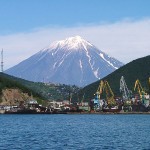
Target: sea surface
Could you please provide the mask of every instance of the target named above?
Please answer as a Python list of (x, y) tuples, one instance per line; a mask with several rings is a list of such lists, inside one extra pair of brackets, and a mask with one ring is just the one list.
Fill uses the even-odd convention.
[(150, 115), (98, 115), (94, 114), (74, 115), (56, 114), (58, 115), (0, 115), (0, 150), (106, 150), (150, 150)]

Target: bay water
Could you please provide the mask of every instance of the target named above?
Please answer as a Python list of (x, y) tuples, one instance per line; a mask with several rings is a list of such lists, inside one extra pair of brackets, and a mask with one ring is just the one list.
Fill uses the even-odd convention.
[(150, 115), (143, 115), (145, 114), (137, 115), (110, 115), (88, 114), (75, 114), (71, 115), (65, 114), (55, 115), (0, 115), (0, 150), (106, 150), (150, 150)]

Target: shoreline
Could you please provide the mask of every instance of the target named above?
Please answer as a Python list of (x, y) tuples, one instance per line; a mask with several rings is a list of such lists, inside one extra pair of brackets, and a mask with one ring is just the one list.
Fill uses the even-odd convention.
[(110, 114), (115, 115), (115, 114), (118, 115), (116, 114), (121, 115), (136, 114), (146, 114), (150, 115), (150, 112), (67, 112), (67, 114), (92, 114), (105, 115), (110, 115), (108, 114), (112, 115)]
[(83, 114), (91, 115), (89, 114), (93, 115), (91, 114), (95, 115), (93, 114), (102, 115), (124, 115), (139, 114), (145, 114), (150, 115), (150, 112), (39, 112), (29, 113), (31, 112), (27, 113), (29, 112), (24, 113), (10, 112), (0, 111), (0, 114), (7, 114), (5, 115), (10, 114), (21, 114), (19, 115), (26, 114), (35, 114), (33, 115), (42, 114), (44, 115), (45, 114), (51, 115), (56, 114), (60, 114), (73, 115), (77, 115), (75, 114), (80, 115), (85, 115)]

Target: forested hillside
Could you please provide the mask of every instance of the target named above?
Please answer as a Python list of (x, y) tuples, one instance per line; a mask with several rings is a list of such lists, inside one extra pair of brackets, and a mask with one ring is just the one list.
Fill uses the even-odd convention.
[(47, 84), (38, 82), (33, 82), (25, 80), (18, 78), (2, 73), (0, 73), (0, 93), (3, 89), (10, 88), (17, 88), (21, 90), (25, 93), (28, 93), (30, 96), (31, 94), (36, 97), (40, 97), (42, 99), (54, 100), (63, 99), (69, 99), (70, 92), (71, 93), (76, 93), (79, 89), (78, 87), (74, 86), (65, 85), (48, 83)]
[[(145, 92), (150, 93), (150, 86), (148, 82), (148, 80), (150, 76), (150, 56), (147, 56), (133, 61), (127, 64), (110, 74), (101, 80), (107, 80), (109, 83), (111, 88), (114, 93), (115, 96), (121, 96), (120, 90), (120, 80), (121, 76), (124, 76), (126, 82), (129, 89), (133, 91), (134, 94), (134, 88), (135, 82), (138, 78), (140, 80), (142, 87), (147, 91)], [(85, 87), (81, 90), (80, 91), (78, 95), (79, 99), (83, 99), (82, 98), (84, 94), (84, 99), (87, 101), (95, 97), (94, 96), (94, 95), (99, 85), (100, 81), (100, 80), (98, 81), (93, 83)], [(77, 98), (77, 95), (76, 96)]]

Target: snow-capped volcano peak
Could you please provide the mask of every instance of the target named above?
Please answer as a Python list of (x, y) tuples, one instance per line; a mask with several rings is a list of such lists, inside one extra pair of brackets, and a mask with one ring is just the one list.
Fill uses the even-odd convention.
[(52, 43), (49, 47), (49, 49), (64, 48), (67, 50), (73, 49), (76, 50), (80, 48), (84, 47), (84, 48), (88, 46), (93, 46), (91, 43), (83, 39), (82, 37), (78, 36), (73, 36), (75, 37), (70, 37), (65, 39), (65, 40), (56, 41)]
[(32, 81), (38, 82), (39, 81), (67, 84), (77, 85), (80, 86), (84, 86), (102, 78), (114, 71), (118, 68), (123, 65), (122, 63), (115, 59), (109, 56), (105, 53), (98, 49), (93, 45), (79, 36), (74, 36), (76, 37), (70, 37), (64, 40), (62, 40), (54, 42), (48, 47), (44, 49), (27, 59), (15, 66), (6, 71), (8, 74), (25, 79)]

